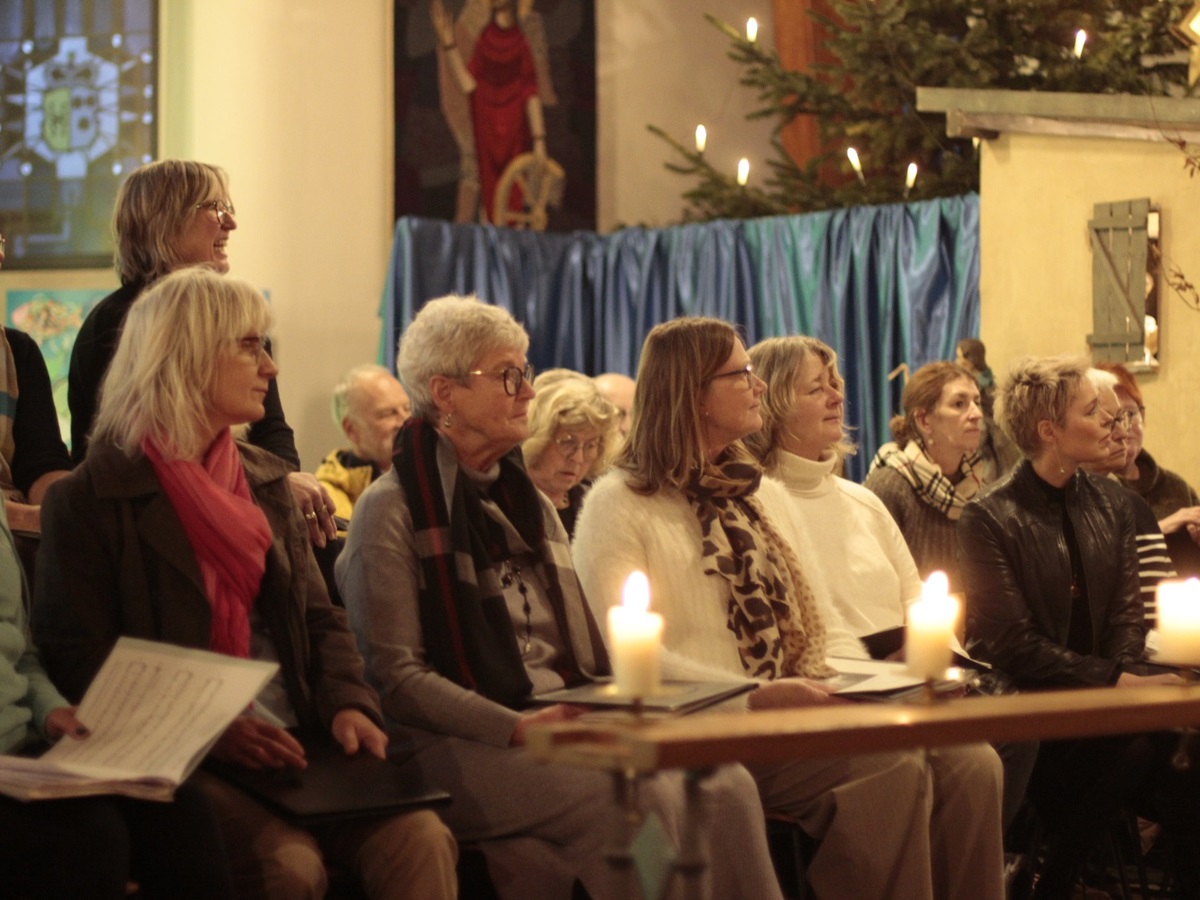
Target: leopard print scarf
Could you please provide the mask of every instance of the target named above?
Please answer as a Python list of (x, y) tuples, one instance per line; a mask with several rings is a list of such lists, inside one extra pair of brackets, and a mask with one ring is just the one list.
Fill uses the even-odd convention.
[(825, 630), (815, 597), (788, 542), (777, 531), (754, 496), (762, 477), (761, 468), (745, 449), (736, 444), (717, 461), (694, 474), (684, 491), (699, 519), (702, 532), (702, 554), (705, 574), (721, 576), (729, 584), (728, 626), (737, 639), (741, 663), (751, 678), (769, 679), (791, 676), (822, 678), (835, 673), (825, 662)]

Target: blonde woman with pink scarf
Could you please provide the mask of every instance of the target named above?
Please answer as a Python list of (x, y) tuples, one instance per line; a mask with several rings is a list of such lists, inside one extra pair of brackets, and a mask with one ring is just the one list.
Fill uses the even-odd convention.
[[(272, 315), (262, 295), (246, 282), (196, 266), (164, 276), (132, 305), (104, 385), (88, 458), (45, 499), (33, 625), (48, 670), (69, 699), (77, 702), (118, 636), (125, 635), (280, 663), (278, 671), (247, 712), (234, 722), (210, 752), (222, 762), (254, 768), (305, 768), (305, 752), (291, 729), (331, 735), (347, 754), (368, 753), (383, 758), (387, 743), (376, 693), (362, 679), (362, 663), (342, 612), (332, 606), (311, 549), (307, 520), (288, 486), (288, 465), (267, 451), (234, 442), (230, 428), (262, 418), (269, 381), (278, 371), (265, 346)], [(192, 777), (214, 806), (228, 847), (238, 894), (272, 897), (322, 896), (326, 887), (325, 858), (353, 871), (369, 897), (454, 897), (455, 842), (431, 810), (307, 831), (287, 823), (219, 778), (202, 771)]]

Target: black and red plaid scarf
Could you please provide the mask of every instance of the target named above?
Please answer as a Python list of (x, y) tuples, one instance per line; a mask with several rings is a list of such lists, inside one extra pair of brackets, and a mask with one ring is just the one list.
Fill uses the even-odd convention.
[[(460, 471), (455, 471), (449, 509), (443, 487), (443, 467), (457, 465), (444, 448), (439, 460), (439, 436), (433, 425), (415, 418), (406, 423), (396, 439), (393, 465), (410, 511), (422, 576), (418, 594), (426, 660), (439, 674), (510, 708), (519, 709), (529, 703), (531, 690), (495, 563), (511, 554), (510, 549), (493, 547), (500, 530), (492, 527), (475, 484)], [(542, 564), (546, 575), (546, 588), (565, 650), (559, 673), (570, 686), (610, 671), (600, 632), (589, 609), (570, 560), (569, 545), (546, 533), (541, 500), (523, 465), (519, 446), (499, 461), (499, 476), (487, 493)]]

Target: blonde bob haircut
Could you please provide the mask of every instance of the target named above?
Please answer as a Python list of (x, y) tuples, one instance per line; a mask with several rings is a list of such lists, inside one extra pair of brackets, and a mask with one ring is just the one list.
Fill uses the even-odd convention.
[(208, 430), (209, 413), (218, 372), (218, 362), (222, 355), (236, 353), (242, 337), (267, 334), (272, 324), (272, 313), (262, 294), (247, 281), (218, 274), (203, 266), (192, 266), (167, 275), (140, 296), (127, 315), (116, 351), (101, 388), (98, 413), (91, 440), (116, 445), (130, 457), (137, 455), (144, 440), (153, 437), (169, 458), (196, 459), (203, 453), (212, 437)]
[(112, 223), (115, 247), (114, 260), (116, 272), (123, 285), (134, 284), (147, 285), (183, 264), (177, 246), (181, 235), (193, 216), (202, 213), (196, 206), (215, 197), (228, 201), (228, 181), (224, 170), (209, 164), (185, 160), (167, 159), (146, 164), (134, 170), (122, 184), (117, 195)]
[(600, 393), (592, 379), (577, 372), (561, 368), (548, 370), (539, 374), (532, 383), (536, 393), (528, 408), (530, 435), (522, 444), (522, 453), (527, 466), (536, 465), (550, 446), (560, 429), (596, 428), (599, 432), (600, 451), (583, 478), (594, 479), (607, 469), (619, 416), (617, 408)]
[(1047, 420), (1060, 427), (1065, 423), (1067, 412), (1081, 382), (1088, 377), (1089, 363), (1085, 359), (1068, 356), (1023, 359), (1014, 364), (1002, 383), (997, 404), (997, 417), (1001, 425), (1026, 458), (1033, 459), (1041, 453), (1044, 445), (1038, 433), (1039, 422)]
[(438, 411), (433, 399), (430, 384), (433, 377), (437, 375), (463, 380), (484, 356), (493, 351), (512, 349), (524, 355), (529, 347), (529, 338), (523, 327), (504, 309), (484, 302), (474, 295), (449, 295), (426, 302), (399, 339), (397, 359), (399, 377), (411, 401), (413, 415), (437, 425)]
[[(836, 352), (828, 345), (816, 338), (804, 336), (787, 336), (767, 339), (750, 348), (749, 353), (755, 374), (767, 383), (767, 389), (760, 400), (760, 411), (764, 424), (762, 430), (745, 438), (746, 447), (769, 470), (776, 468), (786, 437), (786, 421), (795, 405), (797, 384), (803, 369), (810, 357), (818, 359), (828, 373), (832, 384), (840, 391), (845, 385), (838, 369)], [(856, 445), (850, 440), (844, 425), (841, 439), (826, 449), (831, 450), (839, 460), (856, 452)]]
[(963, 378), (977, 387), (976, 375), (954, 362), (935, 361), (922, 366), (913, 373), (905, 385), (902, 396), (902, 414), (893, 417), (889, 423), (895, 441), (901, 448), (914, 439), (924, 448), (924, 439), (916, 423), (917, 416), (922, 413), (929, 413), (935, 409), (946, 386)]
[(628, 473), (630, 487), (638, 493), (651, 494), (668, 487), (682, 489), (694, 474), (708, 465), (703, 440), (702, 395), (712, 377), (728, 359), (739, 336), (733, 326), (719, 319), (703, 317), (684, 317), (655, 325), (643, 343), (636, 382), (633, 425), (614, 465)]

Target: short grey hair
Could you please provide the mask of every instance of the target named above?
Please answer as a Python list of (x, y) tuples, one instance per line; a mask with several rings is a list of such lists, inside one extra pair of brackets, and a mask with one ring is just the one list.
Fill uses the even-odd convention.
[(413, 415), (435, 423), (437, 412), (430, 387), (431, 378), (438, 375), (461, 380), (483, 356), (494, 350), (513, 348), (524, 354), (528, 350), (529, 338), (523, 327), (504, 309), (484, 302), (474, 295), (465, 296), (453, 294), (427, 301), (401, 336), (398, 346), (397, 365), (400, 381), (411, 399)]
[(362, 364), (351, 369), (334, 388), (331, 408), (334, 421), (341, 429), (344, 419), (351, 415), (353, 395), (355, 390), (360, 383), (372, 377), (392, 377), (392, 373), (385, 367), (377, 364)]

